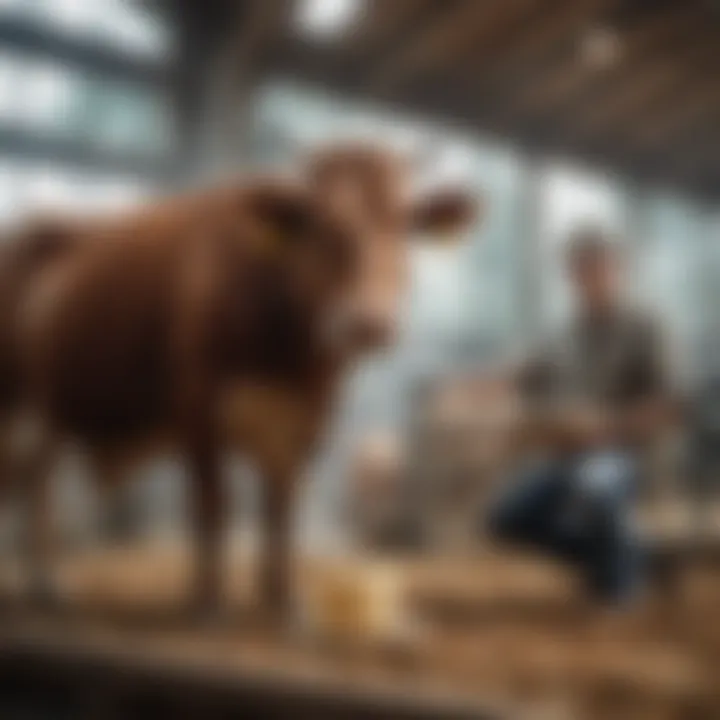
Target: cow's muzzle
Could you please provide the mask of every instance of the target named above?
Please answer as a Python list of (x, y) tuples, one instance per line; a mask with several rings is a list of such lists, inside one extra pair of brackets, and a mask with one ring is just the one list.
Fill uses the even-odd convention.
[(390, 347), (395, 343), (398, 333), (397, 323), (393, 317), (383, 314), (357, 312), (357, 313), (336, 315), (330, 324), (329, 335), (334, 345), (355, 353), (363, 353), (381, 350)]

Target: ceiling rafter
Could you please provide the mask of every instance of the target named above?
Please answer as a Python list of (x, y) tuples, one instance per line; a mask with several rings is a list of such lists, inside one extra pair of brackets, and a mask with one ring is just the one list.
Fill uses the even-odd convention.
[(502, 125), (507, 121), (508, 109), (516, 97), (517, 88), (527, 85), (535, 75), (537, 68), (557, 53), (559, 47), (567, 46), (579, 30), (616, 6), (620, 0), (560, 0), (554, 12), (549, 12), (537, 22), (527, 24), (506, 46), (501, 54), (495, 58), (494, 69), (490, 70), (486, 79), (477, 90), (477, 96), (483, 104), (477, 106), (479, 114), (485, 122)]
[(627, 124), (632, 118), (655, 114), (657, 108), (665, 105), (667, 98), (676, 96), (684, 87), (693, 82), (693, 68), (712, 60), (718, 53), (718, 48), (699, 45), (695, 45), (680, 62), (673, 58), (662, 60), (642, 66), (623, 83), (618, 88), (609, 98), (599, 98), (595, 106), (589, 106), (587, 110), (577, 116), (577, 133), (592, 136), (602, 133), (611, 133), (620, 126), (625, 129)]
[(545, 55), (554, 51), (558, 43), (565, 41), (577, 29), (590, 21), (602, 11), (606, 11), (616, 4), (619, 0), (562, 0), (551, 9), (535, 22), (525, 24), (515, 36), (509, 40), (499, 55), (494, 58), (494, 63), (498, 70), (496, 81), (503, 86), (509, 77), (518, 77)]
[(469, 23), (460, 28), (451, 45), (450, 52), (440, 55), (435, 59), (432, 69), (433, 74), (441, 76), (458, 67), (465, 67), (482, 78), (484, 66), (492, 61), (492, 54), (501, 50), (507, 39), (541, 7), (547, 8), (547, 0), (507, 0), (500, 2), (493, 0), (492, 12), (486, 12), (481, 18), (481, 22)]
[(370, 76), (367, 82), (367, 93), (374, 95), (387, 95), (409, 79), (436, 65), (442, 57), (452, 53), (454, 47), (470, 41), (480, 25), (480, 21), (492, 23), (494, 17), (507, 11), (518, 0), (490, 0), (489, 7), (474, 0), (456, 0), (452, 7), (445, 12), (434, 22), (429, 24), (411, 41), (400, 47), (396, 55), (390, 58), (387, 66), (380, 68)]
[(461, 67), (470, 67), (482, 78), (486, 68), (494, 68), (497, 58), (503, 54), (508, 42), (512, 42), (528, 25), (537, 21), (542, 21), (545, 16), (560, 0), (525, 0), (521, 3), (516, 3), (512, 13), (497, 19), (494, 25), (486, 24), (483, 19), (483, 32), (474, 37), (472, 44), (454, 48), (453, 59)]
[(343, 44), (343, 51), (352, 54), (364, 54), (368, 48), (378, 46), (396, 33), (398, 27), (420, 9), (424, 0), (369, 0), (365, 7), (362, 20), (348, 35), (347, 39)]
[[(276, 56), (275, 72), (333, 88), (338, 94), (382, 100), (390, 107), (454, 121), (511, 140), (535, 152), (556, 152), (611, 166), (635, 177), (679, 183), (697, 192), (718, 186), (717, 149), (720, 145), (720, 31), (717, 19), (703, 0), (433, 0), (398, 0), (402, 5), (390, 9), (391, 0), (376, 0), (359, 29), (336, 42), (315, 43), (297, 36), (284, 38)], [(619, 29), (622, 46), (618, 61), (604, 69), (586, 72), (577, 54), (584, 31), (605, 25)], [(383, 17), (393, 17), (393, 27), (380, 27)]]
[(684, 32), (694, 19), (677, 4), (665, 5), (646, 22), (637, 17), (633, 25), (619, 32), (620, 47), (618, 60), (605, 67), (595, 67), (582, 59), (579, 40), (556, 55), (552, 65), (547, 72), (543, 72), (526, 92), (520, 93), (518, 101), (513, 107), (513, 112), (535, 112), (550, 115), (560, 108), (564, 110), (577, 94), (585, 92), (595, 96), (622, 81), (623, 76), (637, 63), (656, 54)]
[(640, 146), (645, 149), (657, 148), (668, 141), (672, 142), (673, 138), (693, 125), (706, 119), (710, 113), (716, 118), (720, 109), (720, 76), (711, 76), (702, 81), (691, 84), (684, 92), (678, 93), (675, 101), (662, 116), (658, 117), (654, 124), (644, 129), (639, 138)]

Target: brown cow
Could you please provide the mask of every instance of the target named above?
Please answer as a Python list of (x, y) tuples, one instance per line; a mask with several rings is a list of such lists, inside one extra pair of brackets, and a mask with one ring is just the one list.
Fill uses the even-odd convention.
[[(43, 251), (17, 305), (17, 347), (26, 407), (41, 422), (45, 439), (71, 439), (83, 446), (94, 461), (99, 478), (115, 478), (139, 455), (174, 447), (188, 464), (197, 555), (196, 599), (201, 608), (214, 608), (219, 598), (219, 562), (224, 506), (219, 464), (224, 450), (238, 450), (254, 460), (263, 477), (262, 518), (266, 535), (261, 565), (261, 598), (269, 612), (280, 612), (288, 602), (289, 522), (295, 481), (322, 431), (343, 370), (362, 352), (385, 346), (394, 337), (406, 274), (409, 233), (455, 229), (470, 222), (475, 204), (464, 193), (447, 191), (410, 204), (407, 166), (389, 153), (365, 147), (341, 147), (313, 156), (297, 182), (252, 182), (199, 196), (166, 202), (130, 217), (44, 231)], [(33, 492), (36, 562), (42, 562), (46, 471), (40, 461), (27, 481)], [(50, 461), (50, 447), (37, 457)]]

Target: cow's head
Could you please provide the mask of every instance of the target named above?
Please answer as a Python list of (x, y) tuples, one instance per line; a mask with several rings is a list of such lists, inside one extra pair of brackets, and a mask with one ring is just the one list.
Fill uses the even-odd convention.
[(251, 194), (252, 216), (261, 221), (261, 230), (255, 237), (287, 269), (286, 285), (293, 287), (294, 296), (304, 303), (310, 302), (321, 314), (317, 316), (324, 336), (339, 351), (355, 353), (381, 348), (392, 342), (396, 334), (409, 275), (408, 271), (410, 240), (455, 236), (475, 219), (479, 201), (463, 189), (441, 189), (416, 198), (411, 194), (412, 166), (407, 160), (383, 150), (362, 146), (343, 146), (326, 150), (311, 157), (303, 169), (303, 175), (292, 183), (257, 184)]
[(314, 319), (334, 304), (352, 282), (356, 265), (356, 253), (359, 243), (356, 227), (338, 213), (304, 182), (275, 178), (255, 182), (245, 193), (242, 213), (243, 229), (250, 229), (248, 236), (257, 258), (265, 261), (264, 266), (271, 269), (272, 293), (289, 303), (297, 313)]
[(331, 216), (337, 218), (345, 230), (343, 236), (345, 243), (346, 277), (331, 308), (327, 328), (334, 342), (355, 352), (379, 349), (391, 343), (396, 336), (402, 308), (402, 300), (409, 278), (410, 239), (454, 238), (475, 219), (479, 206), (478, 199), (463, 189), (444, 188), (417, 197), (412, 194), (413, 166), (408, 160), (388, 151), (369, 146), (347, 145), (324, 150), (312, 157), (307, 168), (309, 184)]

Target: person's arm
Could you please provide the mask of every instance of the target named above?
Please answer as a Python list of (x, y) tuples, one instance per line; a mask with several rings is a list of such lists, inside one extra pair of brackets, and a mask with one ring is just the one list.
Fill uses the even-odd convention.
[(603, 444), (610, 437), (611, 425), (607, 414), (592, 406), (586, 405), (546, 405), (526, 408), (520, 433), (524, 445), (541, 449), (569, 452), (577, 451), (592, 446)]
[(637, 354), (631, 374), (629, 392), (631, 399), (610, 417), (610, 433), (613, 439), (624, 444), (642, 444), (650, 441), (676, 421), (681, 412), (680, 401), (674, 369), (671, 359), (667, 340), (657, 325), (649, 322), (639, 330)]
[(660, 394), (636, 400), (629, 404), (611, 418), (609, 432), (609, 436), (615, 441), (621, 444), (641, 444), (650, 441), (671, 424), (678, 413), (678, 409), (669, 397)]
[(548, 450), (571, 451), (602, 442), (609, 430), (608, 419), (599, 409), (584, 404), (563, 402), (558, 396), (559, 372), (551, 353), (546, 350), (525, 362), (515, 373), (515, 380), (522, 407), (522, 418), (518, 429), (516, 442), (521, 446)]

